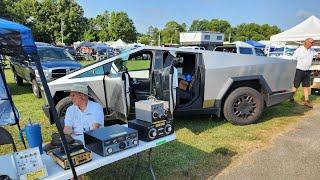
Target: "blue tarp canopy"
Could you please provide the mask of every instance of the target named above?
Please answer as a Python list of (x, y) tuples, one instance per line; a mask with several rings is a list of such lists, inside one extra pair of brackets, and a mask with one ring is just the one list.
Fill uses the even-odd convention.
[(36, 46), (33, 38), (31, 29), (23, 25), (10, 21), (3, 19), (0, 18), (0, 54), (5, 55), (24, 55), (36, 53)]
[[(32, 35), (32, 31), (28, 28), (20, 24), (3, 19), (0, 18), (0, 55), (17, 56), (24, 57), (28, 55), (32, 55), (35, 53), (37, 53), (35, 44)], [(13, 103), (9, 89), (6, 83), (4, 72), (2, 70), (1, 63), (0, 66), (0, 125), (17, 124), (19, 119), (19, 114)]]
[(265, 48), (265, 45), (253, 40), (248, 40), (245, 42), (257, 48)]
[(97, 50), (105, 49), (109, 49), (111, 47), (105, 44), (97, 44), (90, 47)]

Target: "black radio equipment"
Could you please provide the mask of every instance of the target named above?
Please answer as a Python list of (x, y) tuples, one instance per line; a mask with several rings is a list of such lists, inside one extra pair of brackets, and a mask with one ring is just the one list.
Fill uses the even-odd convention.
[(150, 141), (169, 135), (173, 133), (174, 131), (173, 125), (172, 124), (172, 120), (165, 120), (159, 121), (152, 123), (136, 119), (134, 120), (130, 120), (128, 123), (128, 127), (138, 130), (139, 135), (139, 139), (143, 141)]
[(138, 131), (130, 128), (119, 125), (114, 125), (110, 126), (84, 132), (84, 140), (86, 148), (87, 148), (99, 155), (103, 156), (107, 156), (126, 149), (137, 146), (139, 142), (138, 139)]

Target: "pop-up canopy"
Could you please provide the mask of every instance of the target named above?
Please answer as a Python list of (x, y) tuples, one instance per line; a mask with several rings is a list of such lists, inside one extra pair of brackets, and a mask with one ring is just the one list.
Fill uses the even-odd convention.
[[(18, 56), (22, 56), (31, 55), (36, 52), (36, 47), (33, 40), (32, 33), (30, 29), (20, 24), (5, 20), (0, 18), (0, 55)], [(19, 119), (19, 115), (15, 107), (11, 98), (11, 95), (7, 86), (4, 74), (1, 67), (0, 78), (0, 125), (13, 124), (18, 124)]]
[[(70, 151), (66, 141), (60, 121), (58, 119), (56, 110), (54, 106), (53, 100), (48, 87), (47, 82), (45, 78), (38, 54), (37, 53), (37, 48), (33, 38), (31, 29), (28, 28), (20, 24), (6, 20), (0, 18), (0, 55), (18, 56), (22, 56), (21, 59), (24, 60), (23, 58), (28, 58), (28, 60), (35, 62), (41, 81), (43, 87), (50, 107), (50, 111), (53, 115), (53, 118), (57, 126), (58, 131), (62, 141), (62, 144), (67, 155), (68, 161), (71, 167), (72, 172), (75, 180), (77, 179), (77, 175), (75, 171), (73, 161), (71, 160)], [(1, 74), (0, 81), (0, 91), (5, 92), (0, 94), (7, 94), (2, 100), (2, 95), (0, 97), (0, 101), (8, 101), (10, 103), (10, 107), (6, 106), (5, 105), (1, 107), (2, 103), (0, 102), (0, 114), (2, 110), (7, 110), (6, 114), (9, 114), (9, 119), (10, 117), (10, 110), (15, 117), (15, 121), (20, 129), (18, 121), (19, 118), (15, 110), (12, 99), (7, 86), (2, 68), (0, 64), (0, 70)], [(2, 121), (1, 116), (0, 121)]]
[(30, 55), (34, 53), (36, 53), (36, 46), (33, 38), (31, 29), (27, 27), (20, 24), (3, 19), (0, 18), (0, 54), (7, 55)]
[(298, 42), (303, 42), (305, 39), (309, 38), (313, 38), (315, 40), (320, 40), (320, 19), (314, 16), (312, 16), (307, 19), (299, 24), (293, 27), (292, 28), (278, 34), (271, 36), (270, 41), (275, 42), (291, 42), (289, 41)]

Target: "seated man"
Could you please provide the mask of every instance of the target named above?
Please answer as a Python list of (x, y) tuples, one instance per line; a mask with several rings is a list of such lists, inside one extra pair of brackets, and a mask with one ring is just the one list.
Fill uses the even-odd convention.
[(73, 104), (72, 106), (68, 107), (67, 111), (66, 111), (64, 132), (66, 134), (78, 135), (82, 135), (84, 131), (95, 129), (104, 126), (104, 116), (103, 109), (101, 105), (88, 99), (88, 89), (86, 86), (77, 84), (71, 87), (70, 96), (72, 100)]

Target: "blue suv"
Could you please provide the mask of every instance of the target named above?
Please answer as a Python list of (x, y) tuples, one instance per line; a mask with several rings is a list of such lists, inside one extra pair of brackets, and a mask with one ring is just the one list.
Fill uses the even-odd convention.
[[(38, 46), (37, 49), (38, 53), (45, 76), (48, 82), (64, 76), (69, 73), (82, 67), (80, 63), (76, 62), (75, 60), (69, 52), (62, 48), (51, 46)], [(27, 82), (32, 84), (32, 90), (34, 94), (37, 98), (41, 98), (41, 90), (40, 88), (41, 84), (39, 74), (36, 68), (35, 63), (27, 60), (21, 61), (21, 59), (11, 59), (10, 66), (12, 70), (14, 75), (15, 83), (19, 86), (23, 85), (23, 80), (27, 81)]]

